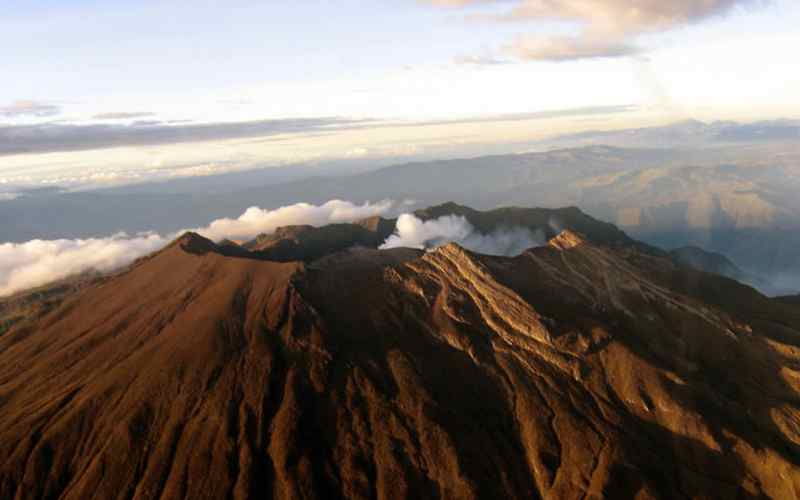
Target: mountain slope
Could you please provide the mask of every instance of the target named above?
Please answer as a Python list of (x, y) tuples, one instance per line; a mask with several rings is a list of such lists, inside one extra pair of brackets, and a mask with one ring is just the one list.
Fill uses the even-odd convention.
[(779, 295), (787, 291), (776, 286), (768, 280), (756, 275), (745, 272), (724, 255), (714, 252), (710, 252), (695, 246), (685, 246), (668, 252), (673, 261), (680, 265), (686, 266), (693, 269), (723, 276), (754, 287), (762, 292), (771, 296)]
[(706, 251), (701, 248), (692, 246), (680, 247), (669, 252), (674, 261), (694, 269), (709, 272), (741, 281), (746, 274), (726, 257), (721, 254)]
[(800, 312), (728, 279), (689, 270), (632, 246), (598, 244), (567, 230), (543, 246), (513, 258), (480, 256), (451, 244), (432, 252), (354, 248), (306, 263), (269, 261), (255, 253), (232, 253), (191, 233), (125, 272), (78, 292), (56, 309), (0, 334), (0, 498), (9, 498), (576, 498), (591, 497), (622, 498), (794, 498), (800, 489)]

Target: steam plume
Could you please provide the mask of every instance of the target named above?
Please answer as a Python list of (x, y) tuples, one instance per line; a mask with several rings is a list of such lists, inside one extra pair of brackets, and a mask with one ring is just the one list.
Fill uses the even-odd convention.
[(400, 247), (406, 247), (422, 249), (432, 249), (451, 242), (455, 242), (468, 249), (480, 253), (491, 255), (514, 256), (529, 248), (546, 244), (546, 239), (543, 233), (537, 232), (521, 227), (498, 229), (489, 234), (482, 234), (473, 227), (465, 217), (452, 215), (446, 216), (431, 220), (424, 221), (411, 214), (403, 214), (398, 218), (395, 233), (388, 238), (381, 247), (385, 249)]

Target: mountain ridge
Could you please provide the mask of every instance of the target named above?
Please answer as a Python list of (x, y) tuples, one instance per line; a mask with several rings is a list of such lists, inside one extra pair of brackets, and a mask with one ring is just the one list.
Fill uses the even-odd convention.
[(628, 497), (790, 498), (800, 492), (800, 371), (800, 311), (726, 278), (688, 269), (633, 245), (598, 243), (574, 230), (567, 230), (513, 258), (481, 255), (451, 243), (430, 251), (353, 247), (306, 262), (274, 262), (253, 253), (226, 256), (222, 247), (192, 233), (116, 275), (76, 292), (49, 313), (12, 326), (0, 339), (0, 498), (293, 498), (348, 497), (547, 498)]

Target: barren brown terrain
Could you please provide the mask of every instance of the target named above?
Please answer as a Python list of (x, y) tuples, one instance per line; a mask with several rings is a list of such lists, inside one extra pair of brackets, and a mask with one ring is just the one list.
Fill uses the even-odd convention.
[[(252, 251), (229, 242), (221, 246), (192, 233), (114, 276), (80, 287), (57, 304), (15, 321), (0, 336), (0, 498), (18, 499), (475, 498), (565, 499), (594, 498), (798, 498), (800, 494), (800, 307), (769, 298), (728, 278), (684, 268), (606, 226), (595, 228), (578, 216), (587, 226), (566, 228), (544, 245), (514, 257), (489, 257), (449, 244), (431, 252), (403, 249), (380, 251), (360, 241), (291, 258), (292, 248), (314, 240), (306, 230), (291, 230), (292, 243), (268, 242)], [(346, 229), (361, 238), (372, 226)]]

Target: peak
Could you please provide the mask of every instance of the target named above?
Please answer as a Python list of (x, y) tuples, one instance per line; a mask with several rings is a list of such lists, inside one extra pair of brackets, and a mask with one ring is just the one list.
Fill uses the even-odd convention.
[(191, 231), (186, 231), (180, 236), (176, 239), (176, 242), (181, 244), (194, 242), (199, 241), (211, 241), (206, 238), (195, 232)]
[(450, 242), (440, 246), (435, 250), (445, 252), (452, 252), (454, 251), (463, 252), (464, 248), (459, 244), (455, 242)]
[(218, 247), (210, 240), (194, 232), (189, 231), (180, 236), (171, 246), (177, 245), (186, 252), (194, 254), (203, 254), (218, 250)]
[(469, 208), (452, 201), (449, 201), (433, 207), (431, 208)]
[(553, 238), (548, 241), (549, 245), (560, 250), (566, 250), (588, 243), (585, 237), (579, 233), (566, 229)]

